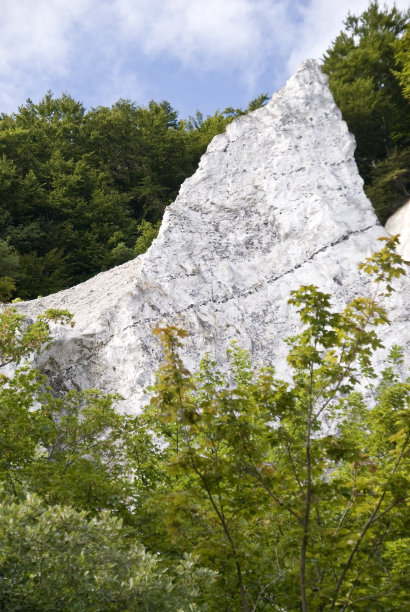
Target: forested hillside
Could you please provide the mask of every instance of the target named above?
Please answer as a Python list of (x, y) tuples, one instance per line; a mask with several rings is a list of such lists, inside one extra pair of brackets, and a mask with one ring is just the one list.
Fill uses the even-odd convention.
[[(82, 104), (68, 95), (56, 98), (49, 92), (39, 104), (28, 101), (13, 115), (0, 115), (0, 300), (7, 301), (13, 298), (29, 299), (55, 292), (83, 281), (99, 272), (124, 262), (145, 250), (154, 236), (166, 206), (174, 200), (184, 179), (194, 172), (200, 158), (213, 136), (222, 132), (234, 117), (266, 103), (267, 95), (263, 94), (250, 103), (247, 110), (228, 108), (205, 118), (199, 113), (188, 120), (179, 120), (177, 111), (167, 102), (150, 102), (147, 108), (130, 101), (120, 100), (110, 108), (100, 107), (87, 111)], [(329, 75), (331, 89), (347, 123), (357, 139), (356, 159), (369, 196), (382, 223), (410, 196), (410, 92), (409, 15), (394, 9), (382, 9), (374, 2), (360, 17), (348, 16), (344, 29), (324, 56), (323, 70)]]

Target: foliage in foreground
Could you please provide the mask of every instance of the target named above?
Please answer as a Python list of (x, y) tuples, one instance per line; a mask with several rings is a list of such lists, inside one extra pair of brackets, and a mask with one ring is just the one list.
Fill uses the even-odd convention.
[(0, 551), (0, 606), (2, 610), (15, 611), (27, 610), (40, 612), (61, 610), (80, 611), (125, 610), (158, 611), (193, 610), (199, 592), (212, 581), (212, 571), (197, 568), (193, 559), (188, 556), (175, 565), (172, 572), (165, 569), (157, 556), (147, 553), (116, 518), (112, 517), (108, 511), (101, 512), (97, 519), (66, 506), (48, 506), (35, 495), (30, 495), (24, 500), (19, 502), (2, 494), (0, 498), (0, 540), (2, 544)]
[(199, 554), (204, 563), (219, 570), (220, 592), (225, 594), (219, 609), (326, 610), (369, 610), (405, 610), (408, 606), (410, 593), (403, 584), (399, 567), (406, 563), (400, 556), (408, 541), (409, 497), (410, 383), (400, 381), (393, 369), (402, 355), (396, 347), (391, 352), (388, 365), (377, 381), (371, 366), (372, 353), (382, 345), (374, 328), (389, 321), (379, 301), (392, 293), (392, 280), (404, 273), (400, 257), (389, 251), (397, 239), (391, 239), (385, 247), (362, 265), (363, 272), (374, 275), (379, 288), (378, 298), (356, 298), (340, 313), (330, 309), (330, 296), (309, 285), (293, 292), (289, 303), (297, 307), (304, 326), (303, 332), (290, 340), (288, 362), (292, 378), (290, 383), (277, 379), (270, 368), (254, 373), (248, 354), (234, 344), (229, 351), (230, 371), (224, 376), (208, 356), (203, 360), (200, 371), (192, 378), (183, 366), (179, 353), (184, 332), (173, 328), (159, 329), (167, 358), (159, 372), (150, 411), (145, 416), (164, 446), (164, 467), (169, 480), (169, 492), (160, 491), (158, 501), (170, 542)]
[[(197, 373), (191, 376), (178, 355), (186, 332), (172, 327), (157, 330), (166, 356), (157, 376), (150, 403), (138, 417), (119, 416), (113, 409), (113, 400), (94, 391), (70, 393), (57, 399), (38, 372), (23, 364), (14, 375), (2, 374), (0, 390), (1, 423), (0, 474), (3, 490), (0, 506), (0, 535), (5, 553), (0, 558), (0, 600), (9, 609), (128, 610), (242, 610), (315, 611), (339, 610), (388, 612), (409, 609), (410, 594), (405, 576), (409, 563), (410, 381), (401, 381), (395, 371), (402, 352), (394, 346), (381, 376), (372, 371), (372, 353), (382, 345), (375, 330), (389, 321), (381, 303), (393, 290), (392, 281), (404, 273), (401, 258), (393, 251), (398, 239), (392, 237), (382, 249), (362, 265), (363, 273), (374, 275), (377, 296), (356, 298), (339, 313), (331, 309), (331, 297), (310, 285), (293, 292), (289, 303), (298, 309), (304, 330), (289, 341), (289, 381), (279, 380), (270, 366), (255, 373), (248, 354), (233, 343), (228, 352), (229, 369), (222, 373), (207, 355)], [(0, 344), (2, 364), (20, 360), (49, 340), (49, 319), (67, 318), (67, 313), (50, 312), (29, 327), (12, 308), (0, 314)], [(62, 563), (72, 568), (62, 576)]]
[(71, 315), (66, 311), (50, 310), (29, 325), (13, 307), (0, 311), (0, 371), (15, 363), (14, 374), (0, 374), (0, 610), (88, 610), (194, 610), (198, 599), (204, 600), (213, 580), (213, 571), (198, 566), (194, 557), (186, 554), (165, 564), (160, 556), (148, 553), (141, 544), (139, 535), (126, 524), (132, 522), (134, 499), (132, 481), (136, 463), (128, 447), (137, 448), (127, 418), (117, 413), (113, 406), (118, 397), (104, 396), (96, 390), (71, 391), (59, 397), (47, 386), (45, 377), (27, 364), (26, 359), (40, 352), (51, 340), (50, 323), (73, 323)]

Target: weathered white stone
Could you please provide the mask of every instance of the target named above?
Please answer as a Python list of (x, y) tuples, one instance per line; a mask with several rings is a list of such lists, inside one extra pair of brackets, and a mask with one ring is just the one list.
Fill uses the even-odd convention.
[(400, 208), (387, 220), (386, 228), (391, 235), (400, 234), (400, 239), (398, 251), (405, 260), (410, 260), (410, 200)]
[[(290, 290), (311, 282), (333, 294), (335, 304), (341, 307), (351, 298), (366, 291), (366, 281), (357, 269), (357, 264), (381, 246), (376, 239), (386, 233), (377, 221), (372, 208), (364, 193), (353, 155), (355, 144), (328, 89), (327, 78), (314, 60), (308, 60), (266, 106), (233, 122), (224, 134), (214, 138), (194, 175), (185, 181), (176, 200), (166, 211), (159, 235), (146, 254), (68, 290), (18, 306), (31, 317), (49, 307), (67, 308), (75, 314), (76, 326), (72, 329), (56, 327), (56, 343), (40, 360), (39, 365), (58, 384), (67, 387), (96, 387), (121, 393), (126, 399), (124, 408), (135, 411), (143, 400), (143, 389), (152, 379), (161, 358), (160, 348), (151, 333), (154, 326), (173, 324), (187, 329), (190, 335), (185, 352), (188, 367), (196, 365), (206, 350), (223, 362), (228, 341), (233, 337), (250, 350), (255, 363), (275, 363), (279, 374), (286, 375), (286, 338), (298, 330), (298, 316), (287, 304)], [(409, 284), (406, 280), (391, 304), (394, 323), (386, 335), (386, 344), (400, 343), (410, 350), (409, 313)]]

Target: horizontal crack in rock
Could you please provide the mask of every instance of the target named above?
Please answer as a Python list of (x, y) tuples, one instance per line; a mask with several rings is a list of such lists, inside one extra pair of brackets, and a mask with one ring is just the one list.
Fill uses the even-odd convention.
[[(360, 230), (356, 230), (342, 236), (337, 240), (320, 248), (316, 251), (304, 261), (296, 265), (291, 269), (277, 276), (265, 279), (265, 284), (271, 284), (292, 273), (314, 259), (317, 255), (349, 239), (351, 236), (364, 233), (380, 224), (377, 223)], [(263, 290), (263, 285), (246, 290), (242, 290), (235, 295), (218, 299), (213, 298), (199, 302), (178, 310), (174, 310), (173, 312), (168, 314), (164, 313), (161, 317), (176, 316), (211, 303), (216, 304), (223, 304), (242, 297), (248, 297), (257, 293)], [(158, 321), (158, 317), (150, 317), (138, 321), (122, 329), (123, 332), (130, 328), (152, 323)]]

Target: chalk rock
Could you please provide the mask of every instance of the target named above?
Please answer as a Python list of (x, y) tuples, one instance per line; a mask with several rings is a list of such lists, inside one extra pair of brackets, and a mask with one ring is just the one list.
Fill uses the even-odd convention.
[[(144, 400), (143, 389), (150, 383), (161, 360), (161, 351), (152, 332), (153, 327), (171, 324), (187, 329), (190, 335), (183, 353), (188, 367), (194, 368), (207, 350), (221, 363), (230, 339), (237, 339), (242, 346), (249, 349), (256, 364), (274, 363), (279, 375), (287, 375), (285, 338), (300, 330), (298, 315), (287, 303), (290, 291), (304, 284), (314, 284), (333, 295), (335, 307), (342, 307), (352, 298), (368, 291), (367, 280), (357, 271), (357, 264), (382, 246), (376, 239), (387, 233), (378, 223), (370, 203), (366, 198), (353, 156), (355, 143), (334, 102), (325, 76), (315, 61), (308, 60), (266, 106), (231, 123), (224, 134), (214, 138), (194, 175), (185, 181), (175, 202), (166, 211), (159, 234), (146, 254), (65, 291), (20, 305), (19, 309), (31, 317), (50, 307), (68, 308), (75, 315), (76, 326), (71, 329), (55, 327), (56, 343), (37, 363), (57, 387), (97, 387), (109, 392), (119, 392), (126, 398), (123, 409), (136, 411)], [(387, 344), (400, 343), (409, 352), (409, 284), (407, 280), (391, 303), (393, 325), (385, 334)]]
[(400, 234), (400, 239), (398, 251), (405, 260), (410, 260), (410, 200), (396, 211), (387, 221), (386, 228), (391, 235)]

